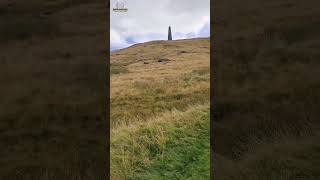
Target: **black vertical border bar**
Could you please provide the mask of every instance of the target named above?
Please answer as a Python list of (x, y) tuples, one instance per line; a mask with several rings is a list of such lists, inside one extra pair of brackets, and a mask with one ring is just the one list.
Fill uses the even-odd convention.
[(213, 4), (211, 0), (210, 1), (210, 180), (214, 179), (214, 146), (213, 148), (214, 142), (214, 131), (213, 133), (214, 127), (214, 118), (216, 118), (216, 114), (215, 110), (216, 104), (215, 105), (216, 97), (216, 71), (215, 61), (214, 54), (214, 43), (213, 24), (213, 18), (214, 20), (213, 13)]
[(106, 97), (106, 104), (105, 108), (106, 112), (106, 120), (107, 124), (106, 131), (106, 147), (107, 153), (106, 151), (107, 156), (106, 165), (106, 169), (107, 173), (106, 179), (109, 180), (110, 178), (110, 0), (108, 0), (106, 1), (107, 5), (107, 10), (106, 15), (107, 27), (106, 32), (107, 30), (106, 36), (107, 34), (106, 41), (106, 72), (105, 76), (106, 78), (106, 83), (105, 87)]

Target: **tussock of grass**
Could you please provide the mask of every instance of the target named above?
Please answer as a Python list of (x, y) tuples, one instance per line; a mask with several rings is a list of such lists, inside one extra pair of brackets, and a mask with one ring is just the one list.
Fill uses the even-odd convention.
[(178, 111), (174, 111), (165, 113), (155, 119), (150, 120), (130, 126), (117, 129), (112, 131), (111, 146), (111, 158), (112, 164), (111, 169), (112, 177), (116, 179), (151, 179), (164, 178), (175, 179), (198, 178), (206, 179), (209, 175), (210, 157), (209, 149), (210, 145), (209, 141), (210, 137), (209, 120), (209, 108), (207, 104), (202, 106), (190, 107), (190, 109), (184, 112)]
[(319, 156), (319, 144), (317, 143), (318, 135), (305, 138), (299, 138), (291, 139), (289, 136), (278, 140), (276, 142), (264, 143), (254, 146), (251, 151), (244, 156), (241, 160), (237, 161), (226, 159), (222, 156), (217, 155), (216, 160), (216, 177), (223, 177), (229, 180), (244, 180), (246, 179), (251, 180), (262, 179), (260, 180), (277, 179), (289, 180), (294, 179), (317, 179), (320, 177), (319, 170), (320, 165)]
[[(250, 7), (240, 5), (234, 8), (235, 13), (251, 15), (256, 14), (250, 21), (246, 17), (231, 15), (224, 19), (226, 26), (216, 25), (216, 44), (214, 52), (217, 73), (216, 96), (216, 116), (213, 129), (214, 135), (214, 150), (216, 158), (214, 175), (216, 179), (238, 180), (247, 179), (259, 179), (263, 180), (276, 179), (286, 180), (299, 179), (319, 179), (319, 154), (317, 139), (319, 135), (319, 94), (319, 79), (316, 75), (317, 71), (315, 67), (319, 66), (319, 54), (315, 52), (313, 48), (318, 46), (319, 29), (318, 20), (314, 17), (319, 15), (319, 11), (313, 11), (319, 3), (314, 1), (307, 5), (308, 12), (300, 6), (298, 1), (293, 1), (294, 6), (282, 6), (283, 1), (271, 2), (263, 1), (250, 2)], [(229, 10), (225, 9), (215, 15), (219, 17)], [(255, 11), (264, 7), (269, 9), (265, 11)], [(270, 11), (274, 12), (270, 17)]]
[(111, 76), (112, 74), (116, 74), (127, 73), (128, 72), (127, 68), (126, 68), (122, 66), (113, 66), (115, 65), (111, 66), (110, 71)]

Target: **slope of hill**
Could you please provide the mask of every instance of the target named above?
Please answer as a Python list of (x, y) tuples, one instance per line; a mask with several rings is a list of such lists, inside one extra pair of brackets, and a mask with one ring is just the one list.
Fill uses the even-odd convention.
[(16, 180), (20, 179), (27, 180), (58, 180), (104, 179), (106, 175), (106, 146), (105, 135), (107, 124), (105, 120), (105, 72), (106, 67), (104, 62), (106, 49), (107, 25), (105, 18), (106, 10), (106, 1), (100, 0), (87, 1), (81, 0), (62, 0), (52, 1), (32, 0), (28, 1), (12, 0), (1, 0), (0, 5), (0, 94), (0, 180)]
[(276, 179), (285, 180), (308, 179), (320, 179), (320, 150), (319, 137), (320, 132), (319, 109), (320, 98), (319, 94), (320, 86), (319, 70), (320, 26), (320, 17), (319, 1), (315, 0), (304, 1), (294, 0), (289, 1), (285, 0), (246, 0), (242, 1), (232, 0), (225, 0), (212, 2), (214, 43), (213, 55), (217, 80), (214, 86), (216, 91), (217, 113), (212, 131), (214, 132), (215, 172), (216, 179), (237, 180), (265, 180)]
[(204, 39), (197, 39), (170, 41), (154, 41), (137, 45), (111, 53), (111, 171), (112, 179), (156, 179), (163, 178), (170, 179), (201, 178), (208, 179), (210, 163), (209, 124), (210, 58), (210, 43), (208, 38)]

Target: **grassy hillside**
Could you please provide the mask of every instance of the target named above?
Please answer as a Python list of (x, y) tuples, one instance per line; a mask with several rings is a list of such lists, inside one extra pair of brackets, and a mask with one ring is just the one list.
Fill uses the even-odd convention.
[(319, 66), (320, 29), (319, 22), (319, 1), (313, 0), (305, 2), (294, 0), (290, 1), (282, 0), (263, 1), (259, 0), (247, 0), (243, 1), (227, 0), (225, 1), (215, 1), (212, 6), (213, 14), (214, 37), (213, 54), (217, 80), (214, 86), (216, 90), (217, 116), (212, 130), (214, 134), (215, 168), (215, 175), (217, 179), (235, 180), (278, 179), (288, 180), (303, 179), (320, 179), (320, 145), (318, 141), (320, 134), (319, 107), (320, 97), (318, 93), (320, 89)]
[(106, 147), (105, 134), (106, 130), (105, 111), (105, 66), (104, 62), (106, 49), (105, 40), (107, 36), (105, 16), (106, 12), (106, 3), (102, 1), (62, 0), (52, 1), (32, 0), (28, 1), (12, 0), (1, 0), (0, 5), (0, 95), (0, 179), (21, 179), (25, 180), (48, 179), (58, 180), (104, 179), (106, 173), (105, 169), (106, 159)]
[(111, 172), (111, 179), (208, 179), (210, 163), (209, 142), (210, 125), (209, 121), (210, 61), (210, 46), (209, 39), (193, 39), (189, 40), (165, 41), (156, 41), (140, 44), (111, 53)]

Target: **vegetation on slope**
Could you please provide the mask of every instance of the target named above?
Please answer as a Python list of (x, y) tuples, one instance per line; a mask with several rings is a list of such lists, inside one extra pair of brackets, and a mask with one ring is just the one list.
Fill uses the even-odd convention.
[(191, 39), (193, 40), (163, 41), (155, 41), (137, 45), (115, 52), (111, 54), (111, 179), (208, 179), (210, 166), (209, 155), (210, 146), (209, 139), (210, 126), (209, 122), (209, 83), (210, 79), (209, 56), (209, 39)]
[(209, 141), (210, 137), (209, 130), (209, 109), (208, 105), (201, 105), (199, 106), (193, 106), (188, 110), (183, 112), (176, 110), (164, 113), (154, 119), (150, 119), (146, 122), (137, 123), (137, 124), (117, 129), (112, 131), (111, 149), (112, 173), (113, 178), (117, 179), (117, 177), (124, 179), (157, 179), (161, 178), (176, 179), (209, 179), (210, 155), (210, 146)]
[[(228, 7), (220, 4), (214, 7), (216, 13), (214, 22), (225, 22), (215, 26), (215, 41), (216, 45), (213, 51), (217, 73), (216, 95), (217, 105), (217, 112), (212, 131), (214, 132), (215, 174), (216, 179), (237, 180), (259, 179), (263, 180), (278, 179), (290, 180), (299, 179), (319, 179), (319, 158), (320, 154), (318, 141), (320, 130), (318, 106), (320, 101), (319, 91), (320, 87), (320, 81), (317, 76), (319, 69), (319, 19), (314, 17), (319, 15), (320, 11), (315, 8), (319, 5), (318, 1), (311, 1), (306, 4), (299, 1), (293, 1), (289, 3), (285, 1), (249, 1), (233, 8), (233, 11), (227, 11)], [(224, 3), (237, 3), (233, 0), (229, 0)]]
[(107, 124), (105, 120), (105, 65), (103, 61), (105, 57), (105, 45), (104, 40), (106, 36), (105, 7), (105, 1), (85, 2), (81, 0), (71, 0), (46, 1), (36, 0), (25, 1), (11, 0), (2, 0), (0, 4), (0, 45), (1, 49), (0, 62), (0, 149), (0, 179), (19, 179), (28, 180), (43, 179), (64, 180), (101, 179), (105, 178), (106, 150), (105, 132)]

